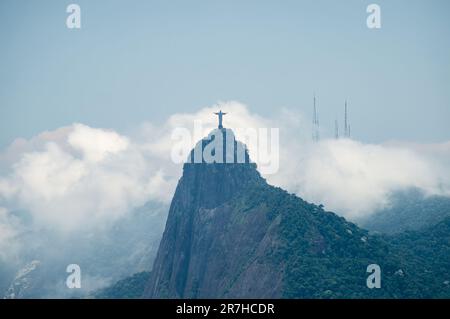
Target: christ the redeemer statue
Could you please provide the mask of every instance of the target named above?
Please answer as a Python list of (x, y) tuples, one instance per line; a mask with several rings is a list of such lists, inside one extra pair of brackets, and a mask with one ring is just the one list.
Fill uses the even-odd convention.
[(221, 110), (217, 113), (213, 113), (216, 115), (218, 115), (219, 123), (219, 124), (218, 128), (221, 129), (223, 128), (222, 122), (223, 118), (223, 115), (225, 115), (228, 113), (223, 113)]

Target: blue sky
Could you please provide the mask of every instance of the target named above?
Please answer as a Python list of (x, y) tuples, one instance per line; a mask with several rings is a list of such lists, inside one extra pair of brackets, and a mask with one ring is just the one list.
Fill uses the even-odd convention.
[[(450, 2), (446, 0), (347, 1), (136, 1), (43, 1), (1, 0), (0, 5), (0, 148), (4, 148), (17, 137), (30, 137), (40, 132), (79, 122), (92, 126), (127, 131), (145, 121), (161, 122), (173, 113), (192, 112), (221, 100), (237, 100), (248, 105), (252, 111), (267, 116), (275, 116), (282, 107), (295, 108), (310, 118), (312, 111), (312, 94), (317, 93), (321, 124), (332, 136), (335, 116), (342, 120), (343, 101), (348, 98), (353, 137), (366, 142), (380, 142), (393, 139), (420, 142), (442, 142), (450, 139)], [(379, 31), (366, 28), (366, 6), (374, 2), (382, 7), (382, 27)], [(82, 26), (80, 30), (66, 29), (66, 6), (75, 2), (81, 6)]]

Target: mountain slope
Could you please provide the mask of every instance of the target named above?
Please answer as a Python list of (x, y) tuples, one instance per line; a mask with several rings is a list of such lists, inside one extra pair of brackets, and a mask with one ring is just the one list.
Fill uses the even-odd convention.
[(430, 298), (450, 298), (450, 217), (447, 218), (435, 225), (430, 226), (418, 231), (408, 231), (392, 236), (387, 237), (390, 241), (392, 248), (392, 253), (396, 255), (399, 259), (403, 260), (403, 267), (402, 272), (415, 277), (408, 286), (404, 287), (403, 295), (415, 297), (416, 296)]
[[(150, 270), (157, 252), (159, 244), (164, 228), (168, 207), (164, 204), (149, 202), (144, 205), (133, 210), (121, 218), (108, 225), (93, 231), (89, 229), (62, 236), (51, 228), (25, 232), (21, 236), (20, 240), (25, 243), (20, 252), (20, 257), (6, 265), (0, 261), (0, 297), (15, 298), (77, 298), (88, 295), (110, 283), (138, 272)], [(72, 263), (78, 264), (82, 270), (82, 285), (80, 289), (68, 289), (65, 282), (68, 275), (65, 268)]]
[[(324, 210), (278, 188), (268, 185), (251, 163), (236, 164), (204, 163), (186, 163), (171, 205), (166, 226), (151, 275), (144, 293), (146, 298), (324, 298), (431, 297), (436, 296), (421, 288), (426, 284), (427, 274), (422, 268), (429, 264), (413, 253), (404, 253), (400, 247), (391, 243), (389, 238), (373, 235), (340, 217)], [(374, 263), (380, 265), (382, 272), (382, 289), (368, 289), (366, 285), (367, 266)], [(443, 282), (448, 273), (434, 273)], [(209, 137), (200, 143), (204, 147), (214, 139)], [(449, 256), (443, 256), (443, 263), (449, 260)], [(419, 268), (419, 273), (414, 272), (414, 264)], [(440, 290), (437, 295), (447, 294)]]
[(146, 282), (147, 282), (150, 274), (150, 272), (140, 272), (125, 278), (108, 287), (107, 287), (95, 292), (92, 296), (97, 299), (128, 299), (139, 298), (142, 294), (144, 290)]
[(394, 234), (409, 230), (420, 230), (436, 224), (450, 216), (450, 197), (440, 196), (426, 196), (420, 190), (414, 189), (396, 193), (391, 196), (390, 200), (391, 204), (386, 208), (375, 213), (365, 220), (359, 223), (363, 227), (372, 231), (376, 231), (381, 233)]

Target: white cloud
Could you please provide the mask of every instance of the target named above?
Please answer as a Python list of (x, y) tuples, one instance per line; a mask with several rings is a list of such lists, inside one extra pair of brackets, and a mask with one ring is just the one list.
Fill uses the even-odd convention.
[(282, 168), (279, 175), (274, 177), (274, 182), (283, 186), (295, 192), (307, 200), (317, 203), (323, 203), (327, 208), (353, 220), (366, 216), (387, 204), (388, 196), (393, 192), (413, 187), (418, 188), (429, 194), (450, 195), (450, 183), (448, 166), (439, 166), (436, 158), (416, 152), (414, 149), (403, 146), (376, 145), (363, 143), (347, 139), (334, 140), (328, 139), (316, 144), (307, 144), (302, 147), (292, 146), (297, 150), (297, 154), (290, 154), (292, 159), (285, 157), (281, 164)]
[(20, 226), (18, 222), (14, 216), (11, 216), (8, 210), (4, 207), (0, 207), (0, 260), (7, 260), (12, 262), (12, 259), (15, 259), (19, 247), (19, 243), (15, 240), (19, 232)]
[(15, 159), (10, 167), (11, 171), (6, 177), (0, 178), (0, 198), (7, 202), (31, 213), (37, 224), (64, 230), (72, 230), (110, 223), (125, 214), (133, 208), (142, 205), (149, 200), (166, 201), (174, 186), (174, 182), (164, 178), (164, 167), (158, 167), (158, 162), (151, 165), (152, 159), (138, 144), (131, 143), (128, 138), (112, 131), (92, 128), (79, 124), (74, 124), (70, 128), (59, 129), (50, 136), (59, 136), (52, 141), (47, 138), (49, 134), (30, 141), (30, 145), (23, 141), (13, 144), (13, 150), (8, 150), (9, 158)]
[[(285, 188), (311, 202), (324, 204), (326, 208), (352, 219), (367, 215), (386, 204), (390, 192), (416, 186), (430, 194), (450, 194), (449, 160), (450, 156), (450, 142), (434, 145), (400, 144), (391, 142), (383, 145), (366, 144), (346, 139), (326, 139), (316, 144), (310, 142), (310, 124), (297, 112), (281, 108), (277, 118), (266, 118), (251, 112), (246, 106), (237, 102), (225, 102), (210, 107), (206, 107), (194, 113), (174, 114), (164, 124), (144, 123), (138, 131), (127, 137), (113, 131), (76, 124), (49, 132), (45, 132), (29, 140), (19, 139), (0, 155), (1, 172), (7, 171), (0, 179), (0, 205), (18, 207), (29, 211), (38, 224), (65, 230), (71, 230), (105, 224), (118, 218), (149, 200), (169, 202), (181, 173), (181, 165), (173, 164), (170, 157), (174, 142), (171, 138), (172, 132), (177, 126), (194, 130), (194, 121), (202, 121), (204, 130), (194, 135), (190, 147), (217, 125), (217, 119), (212, 113), (220, 109), (229, 114), (224, 117), (224, 126), (231, 128), (280, 128), (280, 169), (277, 174), (265, 176), (270, 183)], [(255, 157), (255, 145), (248, 145), (251, 157)], [(237, 138), (243, 140), (237, 131)]]
[[(117, 248), (116, 230), (108, 226), (120, 224), (128, 214), (148, 201), (170, 202), (182, 171), (181, 165), (171, 162), (172, 147), (177, 141), (171, 140), (174, 128), (184, 127), (194, 132), (194, 121), (202, 121), (204, 131), (193, 134), (189, 147), (193, 145), (217, 126), (217, 118), (212, 113), (220, 109), (228, 113), (224, 119), (224, 126), (234, 130), (239, 141), (245, 138), (237, 128), (280, 128), (280, 162), (278, 174), (264, 176), (270, 183), (284, 188), (311, 202), (324, 205), (328, 209), (353, 220), (369, 215), (387, 203), (390, 193), (412, 187), (419, 188), (429, 194), (450, 195), (450, 141), (442, 144), (425, 144), (392, 142), (376, 145), (345, 139), (324, 139), (318, 143), (312, 143), (310, 122), (296, 111), (280, 108), (278, 117), (266, 118), (251, 112), (246, 106), (237, 102), (225, 102), (191, 113), (175, 114), (162, 124), (147, 122), (127, 136), (114, 131), (77, 124), (42, 133), (28, 140), (18, 139), (0, 154), (0, 261), (7, 261), (10, 268), (21, 267), (37, 256), (49, 265), (62, 264), (73, 256), (90, 261), (96, 259), (97, 249), (80, 254), (85, 249), (86, 241), (93, 234)], [(164, 214), (152, 220), (155, 225), (148, 225), (149, 232), (159, 232)], [(84, 272), (94, 283), (105, 284), (100, 277)], [(256, 145), (249, 143), (250, 158), (255, 159), (257, 150)], [(108, 255), (100, 257), (99, 264), (105, 264)], [(63, 296), (67, 292), (55, 291), (56, 296)], [(104, 276), (108, 278), (113, 275), (110, 269)], [(86, 238), (78, 242), (76, 238)], [(129, 235), (122, 233), (122, 238)]]
[(82, 124), (75, 124), (73, 132), (68, 137), (68, 142), (74, 149), (82, 152), (85, 160), (95, 162), (99, 162), (105, 159), (108, 155), (120, 153), (129, 147), (129, 142), (127, 138), (120, 135), (113, 131), (94, 129)]
[[(217, 119), (212, 113), (220, 109), (229, 114), (224, 117), (224, 125), (233, 129), (250, 127), (255, 128), (268, 127), (280, 127), (280, 168), (278, 174), (265, 176), (270, 183), (284, 188), (311, 202), (324, 204), (326, 208), (353, 220), (366, 216), (387, 204), (389, 195), (393, 192), (413, 187), (419, 188), (428, 194), (450, 195), (450, 142), (439, 144), (424, 144), (391, 142), (384, 144), (368, 144), (348, 139), (324, 139), (318, 144), (310, 142), (311, 123), (298, 112), (281, 107), (277, 118), (265, 118), (249, 111), (245, 105), (232, 101), (201, 109), (197, 113), (185, 114), (174, 114), (164, 125), (164, 129), (158, 131), (162, 134), (152, 142), (150, 148), (157, 151), (169, 161), (170, 148), (173, 143), (170, 138), (171, 131), (177, 127), (189, 128), (193, 132), (193, 122), (201, 120), (206, 129), (194, 138), (190, 147), (217, 125)], [(248, 144), (250, 155), (254, 160), (256, 149), (255, 145)], [(159, 128), (146, 124), (155, 132)], [(237, 139), (243, 139), (236, 130)]]

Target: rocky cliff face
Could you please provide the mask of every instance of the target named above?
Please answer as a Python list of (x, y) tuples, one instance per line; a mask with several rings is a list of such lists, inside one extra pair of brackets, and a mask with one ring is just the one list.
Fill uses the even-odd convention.
[[(183, 168), (183, 175), (178, 184), (170, 209), (166, 227), (146, 292), (147, 297), (219, 297), (225, 295), (232, 287), (238, 273), (243, 270), (247, 257), (251, 255), (260, 243), (270, 223), (262, 213), (243, 216), (234, 213), (228, 203), (242, 193), (246, 192), (255, 184), (264, 182), (252, 163), (243, 163), (186, 163)], [(197, 145), (202, 149), (209, 144), (207, 139)], [(195, 151), (190, 154), (192, 159)]]
[(235, 285), (236, 278), (245, 268), (266, 235), (271, 222), (266, 217), (264, 211), (250, 212), (245, 215), (241, 215), (228, 203), (242, 192), (246, 192), (252, 183), (257, 182), (260, 178), (253, 169), (242, 164), (236, 167), (232, 164), (213, 165), (206, 167), (196, 164), (185, 165), (183, 177), (179, 184), (174, 197), (163, 237), (152, 273), (151, 281), (147, 290), (148, 294), (155, 297), (218, 297), (226, 295)]
[[(251, 292), (256, 282), (268, 297), (278, 295), (280, 290), (273, 286), (273, 281), (268, 285), (263, 280), (273, 278), (275, 271), (262, 265), (251, 265), (253, 260), (264, 250), (264, 246), (270, 245), (270, 227), (274, 221), (269, 219), (265, 210), (253, 210), (243, 213), (234, 207), (234, 200), (242, 194), (250, 191), (254, 186), (265, 182), (256, 169), (255, 164), (250, 163), (247, 155), (244, 163), (186, 163), (183, 168), (183, 175), (178, 184), (170, 209), (166, 227), (146, 292), (147, 297), (195, 298), (208, 297), (220, 297), (228, 295), (243, 296)], [(208, 138), (197, 145), (203, 148), (208, 145)], [(235, 150), (242, 146), (235, 142)], [(252, 285), (246, 285), (244, 281), (250, 281)], [(256, 270), (249, 272), (249, 267)], [(233, 132), (224, 130), (229, 134)]]
[[(150, 278), (146, 286), (144, 298), (326, 298), (383, 297), (419, 297), (428, 296), (420, 285), (437, 276), (437, 286), (449, 273), (432, 273), (432, 265), (414, 261), (424, 259), (404, 252), (396, 252), (382, 237), (374, 236), (341, 218), (280, 189), (267, 184), (246, 155), (246, 161), (240, 164), (208, 163), (186, 163), (171, 205), (166, 226)], [(367, 266), (372, 263), (379, 264), (383, 271), (383, 289), (367, 289)], [(211, 142), (211, 136), (197, 145), (203, 148)], [(439, 291), (434, 295), (446, 295), (446, 291)], [(443, 263), (448, 262), (448, 257), (444, 257)]]

